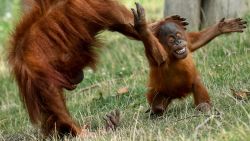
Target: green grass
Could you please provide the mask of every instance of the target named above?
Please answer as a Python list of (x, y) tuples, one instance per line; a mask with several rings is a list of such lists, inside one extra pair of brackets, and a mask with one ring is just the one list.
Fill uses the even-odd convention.
[[(144, 113), (148, 108), (144, 95), (147, 89), (148, 65), (144, 53), (144, 49), (142, 43), (136, 41), (132, 41), (116, 33), (105, 32), (101, 36), (105, 43), (104, 48), (100, 50), (100, 61), (96, 72), (89, 70), (85, 70), (85, 79), (74, 92), (66, 92), (67, 104), (73, 118), (81, 125), (88, 123), (91, 124), (91, 130), (94, 131), (103, 126), (102, 118), (105, 114), (114, 109), (120, 109), (122, 113), (122, 120), (119, 129), (115, 132), (102, 134), (97, 132), (96, 137), (87, 139), (92, 140), (165, 140), (181, 140), (185, 141), (202, 140), (219, 140), (235, 141), (250, 140), (250, 101), (238, 101), (233, 98), (229, 88), (239, 89), (250, 89), (250, 77), (249, 73), (250, 67), (250, 42), (249, 38), (250, 32), (250, 28), (248, 28), (245, 33), (219, 37), (208, 45), (194, 54), (194, 59), (203, 80), (209, 91), (213, 105), (221, 113), (220, 117), (213, 115), (202, 115), (194, 110), (193, 100), (191, 96), (184, 100), (177, 100), (171, 104), (166, 114), (162, 118), (151, 120), (148, 114)], [(0, 140), (8, 139), (13, 140), (23, 139), (38, 140), (42, 139), (35, 128), (29, 123), (28, 117), (19, 99), (18, 90), (7, 69), (0, 69), (5, 71), (0, 71)], [(152, 1), (140, 0), (146, 9), (149, 19), (160, 19), (163, 14), (163, 3)], [(129, 93), (118, 96), (116, 91), (122, 87), (129, 87)], [(81, 92), (82, 89), (97, 84), (98, 87)], [(0, 43), (7, 39), (6, 35), (10, 30), (5, 28), (4, 37)], [(134, 7), (134, 1), (126, 2), (128, 7)], [(5, 68), (5, 59), (2, 59), (0, 68)], [(250, 16), (248, 16), (246, 21), (250, 22)], [(5, 47), (1, 53), (5, 54)], [(75, 140), (81, 140), (76, 138)]]

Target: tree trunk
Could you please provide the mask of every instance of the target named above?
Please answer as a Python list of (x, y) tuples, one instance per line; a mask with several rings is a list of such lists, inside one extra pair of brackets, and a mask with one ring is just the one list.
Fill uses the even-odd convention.
[(181, 16), (185, 18), (187, 18), (187, 20), (189, 23), (188, 29), (194, 30), (198, 30), (200, 26), (200, 18), (201, 14), (200, 10), (201, 0), (165, 0), (165, 5), (164, 16), (176, 15), (176, 14)]
[(219, 21), (223, 18), (229, 18), (242, 17), (248, 10), (249, 0), (203, 0), (202, 3), (202, 12), (203, 10), (202, 17), (202, 27), (205, 27), (213, 24)]

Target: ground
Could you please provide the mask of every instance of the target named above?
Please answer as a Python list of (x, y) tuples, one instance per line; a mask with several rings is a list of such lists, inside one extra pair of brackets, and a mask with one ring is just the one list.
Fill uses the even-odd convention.
[[(85, 70), (85, 78), (75, 91), (70, 92), (66, 91), (67, 104), (73, 118), (81, 125), (87, 124), (91, 125), (91, 131), (97, 131), (95, 136), (87, 140), (111, 140), (115, 141), (122, 140), (181, 140), (185, 141), (202, 140), (220, 140), (235, 141), (250, 140), (250, 101), (246, 100), (240, 101), (234, 98), (230, 89), (241, 90), (250, 90), (250, 42), (249, 38), (250, 32), (249, 27), (244, 33), (240, 34), (236, 33), (229, 36), (223, 36), (211, 42), (211, 43), (194, 54), (196, 65), (201, 74), (202, 79), (209, 91), (214, 109), (213, 114), (202, 114), (195, 111), (192, 97), (182, 100), (175, 101), (169, 108), (162, 118), (152, 119), (145, 112), (148, 108), (145, 96), (148, 73), (148, 65), (146, 60), (142, 43), (130, 40), (116, 33), (104, 32), (101, 37), (105, 43), (105, 47), (99, 50), (100, 60), (96, 72), (89, 69)], [(8, 34), (12, 27), (4, 22), (0, 22), (0, 51), (2, 55), (0, 58), (0, 140), (40, 140), (41, 138), (36, 129), (32, 126), (24, 109), (19, 99), (18, 90), (14, 81), (10, 75), (8, 69), (6, 62), (6, 54), (7, 46), (4, 41), (8, 38)], [(120, 109), (122, 118), (120, 125), (117, 131), (103, 134), (98, 132), (99, 128), (104, 127), (103, 116), (113, 109)], [(145, 7), (148, 19), (154, 20), (162, 18), (163, 12), (163, 2), (140, 0), (139, 2)], [(134, 7), (134, 0), (129, 1), (121, 0), (128, 8)], [(128, 93), (118, 94), (117, 89), (128, 87)], [(250, 23), (250, 16), (246, 16), (245, 19)]]

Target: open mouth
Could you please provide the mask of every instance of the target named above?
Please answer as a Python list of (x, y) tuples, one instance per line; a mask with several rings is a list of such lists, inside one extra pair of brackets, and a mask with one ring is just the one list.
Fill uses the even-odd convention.
[(181, 48), (183, 49), (176, 50), (175, 53), (179, 55), (184, 54), (186, 52), (186, 48)]
[(186, 58), (186, 57), (188, 53), (188, 51), (186, 47), (182, 47), (182, 48), (175, 50), (173, 54), (177, 59), (182, 59)]

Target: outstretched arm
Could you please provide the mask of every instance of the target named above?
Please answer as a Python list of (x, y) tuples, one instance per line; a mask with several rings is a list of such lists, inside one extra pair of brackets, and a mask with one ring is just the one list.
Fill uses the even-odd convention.
[(246, 28), (246, 24), (247, 22), (239, 18), (233, 19), (227, 19), (226, 21), (224, 17), (220, 22), (199, 32), (192, 32), (188, 33), (188, 37), (192, 45), (190, 49), (192, 52), (196, 50), (205, 45), (216, 37), (223, 34), (235, 32), (243, 32), (243, 29)]
[[(106, 18), (110, 24), (109, 26), (108, 24), (108, 30), (113, 31), (119, 32), (125, 35), (126, 36), (132, 37), (133, 39), (140, 40), (140, 36), (136, 30), (134, 30), (134, 16), (125, 6), (121, 5), (117, 2), (113, 2), (105, 5), (111, 9), (105, 11), (108, 12), (103, 14)], [(174, 15), (165, 18), (162, 20), (151, 23), (148, 23), (148, 27), (153, 33), (154, 34), (157, 28), (162, 24), (168, 21), (174, 21), (177, 23), (178, 23), (183, 26), (184, 30), (185, 28), (185, 26), (189, 24), (185, 21), (186, 19), (181, 17), (178, 15)]]
[(132, 9), (132, 11), (134, 15), (134, 27), (140, 36), (145, 48), (147, 58), (148, 58), (150, 64), (152, 65), (156, 65), (158, 66), (165, 62), (168, 58), (167, 54), (163, 47), (158, 40), (153, 34), (148, 27), (147, 22), (146, 24), (145, 12), (143, 7), (137, 3), (136, 2), (136, 6), (137, 10)]
[[(108, 25), (107, 24), (108, 30), (118, 32), (124, 35), (132, 38), (138, 40), (140, 40), (140, 36), (138, 34), (134, 29), (133, 25), (132, 25), (134, 21), (133, 13), (123, 5), (116, 1), (112, 1), (107, 4), (105, 4), (107, 10), (105, 12), (101, 12), (103, 13), (103, 15), (107, 21)], [(95, 2), (94, 0), (93, 2)]]

